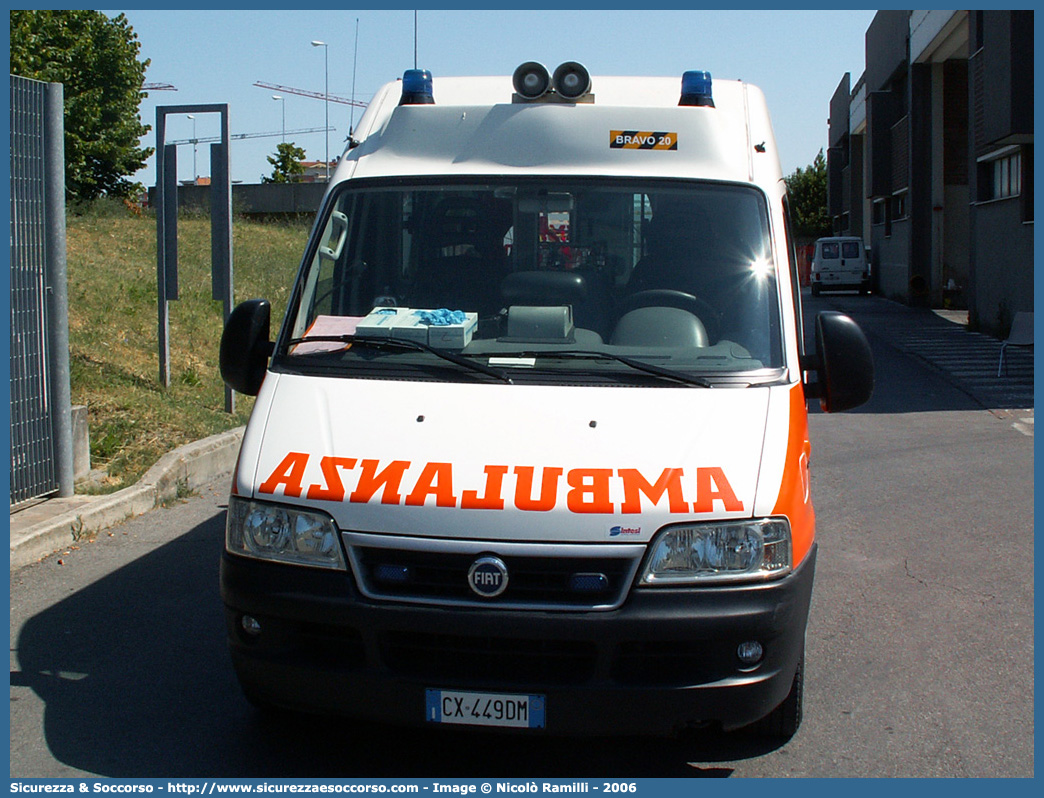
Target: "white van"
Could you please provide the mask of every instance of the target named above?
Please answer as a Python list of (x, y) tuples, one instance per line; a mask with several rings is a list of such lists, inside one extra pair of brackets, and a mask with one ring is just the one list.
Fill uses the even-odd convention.
[(862, 295), (870, 292), (870, 270), (865, 247), (860, 237), (826, 237), (816, 240), (811, 269), (811, 284), (812, 294), (816, 296), (823, 290), (858, 290)]
[(233, 666), (247, 698), (258, 704), (407, 724), (491, 726), (532, 734), (672, 733), (709, 724), (728, 729), (754, 724), (786, 738), (800, 723), (805, 632), (816, 556), (806, 399), (816, 396), (827, 411), (857, 406), (870, 396), (874, 372), (866, 339), (851, 319), (834, 312), (817, 317), (817, 355), (804, 350), (796, 261), (780, 164), (764, 98), (756, 87), (695, 72), (680, 79), (592, 77), (573, 61), (553, 73), (530, 61), (508, 77), (439, 79), (414, 69), (376, 93), (334, 175), (303, 258), (282, 328), (270, 342), (268, 302), (254, 299), (235, 308), (222, 337), (220, 368), (229, 386), (257, 397), (234, 476), (220, 576)]

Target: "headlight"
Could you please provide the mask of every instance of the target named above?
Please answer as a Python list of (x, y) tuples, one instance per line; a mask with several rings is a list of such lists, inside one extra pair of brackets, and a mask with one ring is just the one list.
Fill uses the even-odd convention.
[(278, 505), (231, 497), (228, 508), (226, 530), (226, 548), (231, 553), (287, 563), (341, 569), (345, 568), (336, 526), (331, 518), (324, 514)]
[(785, 518), (732, 521), (671, 527), (662, 531), (654, 540), (641, 575), (641, 585), (672, 585), (762, 579), (784, 575), (792, 569), (792, 549), (789, 523)]

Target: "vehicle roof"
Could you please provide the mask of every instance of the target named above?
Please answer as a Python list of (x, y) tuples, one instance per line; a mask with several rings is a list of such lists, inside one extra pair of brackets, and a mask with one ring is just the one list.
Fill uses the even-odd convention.
[[(385, 85), (372, 100), (357, 129), (358, 146), (346, 152), (333, 180), (385, 176), (556, 174), (678, 178), (687, 177), (772, 185), (782, 180), (778, 154), (764, 96), (757, 87), (737, 81), (713, 80), (714, 107), (679, 106), (681, 78), (592, 76), (593, 102), (512, 102), (513, 90), (510, 77), (433, 78), (434, 105), (398, 105), (402, 89), (399, 80)], [(674, 134), (678, 145), (673, 150), (616, 148), (609, 145), (617, 132)]]

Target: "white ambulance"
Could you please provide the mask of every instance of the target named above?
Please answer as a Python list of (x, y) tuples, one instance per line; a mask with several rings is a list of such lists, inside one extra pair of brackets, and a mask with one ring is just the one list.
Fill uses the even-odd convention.
[(709, 725), (729, 730), (749, 725), (788, 738), (800, 723), (805, 635), (816, 553), (806, 401), (815, 396), (829, 412), (859, 405), (872, 391), (873, 367), (866, 339), (851, 319), (833, 312), (816, 319), (816, 354), (804, 352), (798, 278), (783, 178), (763, 93), (753, 86), (692, 71), (679, 78), (594, 77), (574, 61), (549, 71), (530, 61), (509, 77), (441, 78), (413, 69), (375, 95), (330, 183), (299, 271), (282, 328), (270, 342), (268, 302), (246, 301), (230, 317), (221, 344), (221, 374), (234, 389), (257, 396), (233, 481), (220, 579), (233, 665), (246, 696), (256, 704), (394, 723), (501, 727), (528, 734), (673, 733)]

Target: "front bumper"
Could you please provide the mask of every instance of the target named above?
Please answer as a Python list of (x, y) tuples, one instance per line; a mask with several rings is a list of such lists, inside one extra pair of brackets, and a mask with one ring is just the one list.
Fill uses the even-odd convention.
[[(425, 724), (426, 688), (545, 695), (547, 734), (670, 734), (705, 724), (737, 729), (765, 716), (787, 697), (803, 648), (814, 574), (815, 546), (802, 564), (784, 579), (752, 585), (634, 590), (620, 609), (601, 612), (555, 612), (433, 607), (374, 602), (358, 594), (350, 574), (263, 562), (225, 554), (221, 566), (221, 587), (234, 670), (248, 695), (267, 703), (310, 712), (342, 714), (380, 722), (408, 725)], [(766, 651), (758, 666), (745, 670), (735, 655), (738, 644), (757, 639)], [(241, 621), (245, 613), (258, 620), (262, 632), (254, 637), (243, 631)]]

